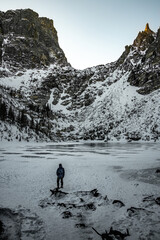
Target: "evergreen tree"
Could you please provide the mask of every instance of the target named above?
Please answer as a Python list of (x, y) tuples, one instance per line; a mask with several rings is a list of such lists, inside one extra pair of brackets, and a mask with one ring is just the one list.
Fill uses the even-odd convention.
[(49, 114), (51, 110), (50, 111), (49, 103), (48, 105), (47, 103), (46, 108), (47, 117), (49, 117)]
[(33, 118), (32, 118), (30, 122), (30, 128), (33, 129), (35, 128), (35, 124)]
[(17, 122), (20, 126), (21, 124), (21, 112), (19, 111), (17, 118)]
[(8, 113), (8, 117), (11, 122), (14, 123), (15, 119), (14, 111), (13, 110), (11, 106), (10, 107)]
[(24, 127), (28, 126), (28, 119), (24, 112), (24, 110), (22, 110), (21, 119), (21, 126)]
[(7, 108), (5, 102), (1, 102), (0, 105), (0, 119), (4, 121), (5, 119), (6, 121), (7, 115)]
[(40, 128), (39, 127), (39, 123), (37, 122), (35, 127), (35, 131), (38, 135)]

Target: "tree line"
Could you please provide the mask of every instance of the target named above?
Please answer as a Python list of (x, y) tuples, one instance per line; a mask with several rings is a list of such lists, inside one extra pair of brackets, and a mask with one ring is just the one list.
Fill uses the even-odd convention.
[(36, 122), (33, 118), (34, 117), (27, 117), (26, 109), (18, 110), (14, 110), (12, 106), (8, 106), (1, 98), (0, 101), (0, 120), (9, 122), (9, 123), (13, 124), (17, 124), (21, 127), (28, 127), (35, 130), (35, 131), (38, 135), (39, 130), (41, 133), (43, 130), (40, 125), (45, 126), (46, 126), (47, 122), (44, 119), (50, 115), (51, 111), (48, 105), (45, 105), (40, 108), (39, 106), (35, 106), (30, 104), (29, 108), (33, 111), (36, 110), (37, 113), (41, 113), (41, 117), (42, 116), (44, 117), (39, 119), (41, 119), (41, 124), (39, 124), (38, 118)]

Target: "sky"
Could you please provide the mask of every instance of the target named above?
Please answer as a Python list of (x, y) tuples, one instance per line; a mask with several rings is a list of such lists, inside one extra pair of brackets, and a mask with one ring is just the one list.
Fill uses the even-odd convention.
[(132, 44), (139, 31), (143, 31), (147, 22), (151, 29), (156, 32), (160, 26), (160, 0), (15, 0), (17, 1), (9, 0), (1, 1), (0, 7), (0, 11), (6, 11), (10, 9), (17, 9), (28, 8), (32, 9), (38, 13), (40, 17), (46, 17), (53, 19), (55, 27), (58, 33), (58, 37), (60, 46), (63, 50), (69, 62), (74, 67), (78, 69), (82, 69), (96, 65), (109, 63), (117, 60), (123, 52), (126, 45)]

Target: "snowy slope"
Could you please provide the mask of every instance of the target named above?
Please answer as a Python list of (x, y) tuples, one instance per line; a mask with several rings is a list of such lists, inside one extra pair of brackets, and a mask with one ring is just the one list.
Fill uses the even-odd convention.
[[(159, 104), (160, 90), (157, 90), (147, 95), (141, 95), (137, 93), (137, 87), (133, 87), (127, 82), (129, 73), (122, 74), (119, 70), (119, 81), (118, 81), (107, 88), (107, 83), (108, 79), (102, 84), (106, 86), (98, 86), (98, 90), (100, 87), (103, 92), (101, 96), (96, 98), (95, 102), (87, 108), (84, 108), (81, 114), (84, 115), (84, 123), (80, 123), (80, 127), (84, 128), (86, 132), (87, 131), (94, 130), (97, 126), (102, 127), (101, 132), (101, 137), (106, 139), (107, 136), (110, 139), (121, 139), (132, 138), (136, 140), (140, 139), (144, 140), (149, 139), (147, 140), (155, 139), (156, 141), (157, 134), (160, 130), (160, 108)], [(112, 129), (109, 127), (112, 126)]]
[[(40, 116), (40, 113), (35, 113), (28, 108), (29, 103), (33, 104), (36, 106), (48, 105), (52, 113), (52, 114), (47, 121), (52, 125), (51, 132), (55, 141), (57, 134), (61, 134), (57, 137), (65, 140), (78, 139), (96, 139), (117, 141), (122, 140), (158, 140), (160, 129), (160, 109), (159, 105), (160, 89), (156, 90), (146, 95), (140, 95), (137, 91), (140, 87), (131, 86), (127, 79), (130, 74), (130, 71), (125, 71), (117, 68), (112, 73), (111, 71), (107, 73), (108, 76), (103, 80), (96, 80), (100, 71), (95, 68), (93, 73), (93, 69), (88, 69), (89, 80), (90, 84), (82, 80), (84, 77), (84, 72), (68, 68), (69, 73), (53, 65), (44, 70), (27, 70), (26, 72), (12, 76), (6, 77), (0, 79), (0, 84), (3, 88), (2, 99), (10, 105), (11, 101), (16, 108), (22, 109), (25, 108), (30, 119), (34, 117), (34, 121), (38, 122), (43, 119), (43, 115)], [(72, 85), (66, 78), (76, 78), (81, 81), (82, 91), (77, 90), (75, 94), (70, 90)], [(47, 80), (50, 75), (56, 75), (55, 79), (64, 77), (62, 81), (59, 80), (56, 88), (53, 81)], [(17, 97), (9, 97), (9, 92), (12, 90), (20, 91), (21, 99)], [(46, 85), (50, 83), (51, 89)]]

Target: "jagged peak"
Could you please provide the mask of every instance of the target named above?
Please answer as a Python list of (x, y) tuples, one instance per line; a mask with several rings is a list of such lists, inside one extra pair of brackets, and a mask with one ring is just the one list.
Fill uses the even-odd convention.
[(145, 29), (146, 33), (149, 29), (150, 31), (149, 25), (147, 22)]
[(133, 46), (135, 46), (139, 48), (137, 49), (144, 51), (149, 45), (150, 44), (154, 41), (155, 33), (150, 29), (149, 24), (148, 22), (145, 27), (145, 30), (138, 33), (138, 35), (135, 40), (134, 39)]
[(148, 22), (145, 27), (145, 28), (144, 32), (148, 33), (152, 33), (150, 34), (155, 33), (150, 29), (149, 24)]

